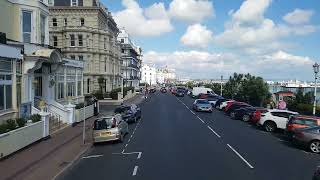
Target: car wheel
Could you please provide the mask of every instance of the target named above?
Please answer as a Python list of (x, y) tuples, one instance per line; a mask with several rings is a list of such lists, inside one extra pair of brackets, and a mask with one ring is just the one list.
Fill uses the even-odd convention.
[(244, 115), (242, 119), (244, 122), (248, 122), (250, 119), (251, 118), (247, 115)]
[(264, 129), (268, 132), (274, 132), (275, 131), (277, 127), (275, 123), (271, 121), (268, 121), (264, 123)]
[(309, 144), (309, 148), (311, 152), (316, 153), (320, 153), (320, 141), (316, 140), (314, 141), (313, 141)]
[(231, 112), (230, 115), (231, 118), (234, 119), (235, 119), (235, 112)]

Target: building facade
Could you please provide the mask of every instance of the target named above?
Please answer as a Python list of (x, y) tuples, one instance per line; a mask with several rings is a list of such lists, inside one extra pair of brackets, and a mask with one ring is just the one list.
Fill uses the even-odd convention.
[(141, 82), (144, 83), (151, 85), (155, 85), (157, 84), (157, 80), (156, 78), (157, 72), (155, 66), (152, 64), (143, 64), (141, 70), (142, 68), (141, 73)]
[(50, 33), (50, 45), (57, 48), (61, 49), (61, 52), (68, 58), (84, 62), (84, 94), (90, 94), (102, 89), (103, 92), (108, 92), (115, 88), (119, 88), (121, 85), (120, 60), (120, 45), (117, 39), (117, 37), (119, 30), (109, 11), (97, 0), (51, 0), (49, 3), (50, 17), (49, 21)]
[[(69, 121), (63, 114), (69, 113), (66, 109), (66, 104), (70, 102), (76, 103), (83, 100), (83, 62), (75, 61), (67, 58), (63, 56), (60, 50), (49, 46), (49, 32), (48, 21), (49, 11), (47, 1), (31, 0), (5, 0), (0, 2), (0, 17), (13, 18), (14, 24), (1, 18), (0, 27), (0, 53), (0, 124), (6, 120), (21, 117), (26, 117), (32, 114), (39, 113), (42, 108), (53, 116), (59, 117), (59, 121)], [(40, 103), (46, 105), (40, 107)]]
[(128, 33), (123, 29), (120, 29), (120, 33), (118, 36), (118, 40), (121, 44), (121, 74), (123, 75), (124, 81), (124, 86), (127, 87), (133, 87), (138, 88), (141, 77), (141, 73), (140, 70), (142, 61), (141, 56), (142, 58), (142, 52), (141, 48), (135, 45), (132, 40)]

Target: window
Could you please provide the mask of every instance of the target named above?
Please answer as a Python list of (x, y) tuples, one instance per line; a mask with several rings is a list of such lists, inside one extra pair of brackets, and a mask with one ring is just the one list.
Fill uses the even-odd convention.
[(104, 38), (104, 49), (106, 49), (106, 44), (107, 42), (106, 38)]
[(52, 24), (55, 28), (57, 25), (57, 20), (58, 19), (54, 18), (52, 20)]
[(70, 55), (70, 58), (73, 60), (75, 60), (75, 55)]
[(71, 6), (78, 6), (78, 0), (71, 0)]
[(122, 51), (120, 52), (125, 53), (125, 50), (123, 49), (120, 50)]
[(75, 35), (71, 34), (70, 37), (70, 44), (73, 48), (75, 45)]
[(78, 85), (77, 83), (77, 89), (78, 87), (77, 92), (77, 96), (81, 96), (82, 94), (82, 71), (78, 70), (77, 73), (78, 76), (76, 77), (78, 78), (77, 81)]
[(53, 45), (54, 47), (58, 46), (58, 41), (57, 36), (53, 36)]
[(23, 20), (22, 24), (23, 28), (23, 42), (28, 43), (32, 42), (31, 41), (31, 31), (32, 27), (30, 26), (32, 26), (31, 21), (32, 12), (28, 11), (24, 11), (22, 12), (23, 14)]
[(83, 46), (83, 36), (82, 35), (78, 35), (78, 40), (79, 46)]
[(81, 55), (78, 56), (79, 61), (83, 61), (83, 56)]
[(0, 60), (0, 110), (4, 110), (12, 108), (12, 67), (12, 63), (13, 62), (9, 61)]
[(105, 68), (105, 72), (107, 72), (107, 57), (105, 57), (105, 64), (104, 62)]
[(41, 44), (45, 44), (45, 40), (46, 34), (45, 30), (46, 24), (46, 17), (42, 15), (41, 14), (40, 21), (40, 31), (41, 29), (40, 34), (41, 40)]
[(90, 93), (90, 79), (87, 79), (87, 93)]
[(121, 39), (121, 43), (124, 43), (124, 39)]
[(48, 5), (50, 6), (54, 6), (54, 0), (48, 0)]
[(80, 21), (80, 25), (83, 26), (84, 26), (85, 22), (84, 23), (84, 18), (81, 18)]
[(64, 86), (65, 77), (64, 74), (64, 68), (59, 68), (57, 71), (56, 82), (57, 80), (56, 89), (57, 87), (56, 93), (57, 91), (56, 95), (56, 99), (63, 99), (65, 97), (64, 92), (65, 87)]
[(67, 18), (64, 18), (64, 26), (67, 26)]

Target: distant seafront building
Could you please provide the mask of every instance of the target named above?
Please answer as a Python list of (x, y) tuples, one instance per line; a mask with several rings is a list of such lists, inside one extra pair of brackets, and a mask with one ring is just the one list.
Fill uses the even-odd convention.
[(160, 84), (165, 83), (171, 83), (176, 81), (177, 79), (176, 73), (175, 69), (170, 68), (166, 67), (165, 68), (161, 68), (157, 70), (157, 77), (158, 81)]
[(120, 29), (120, 33), (118, 36), (118, 41), (120, 42), (121, 52), (121, 73), (124, 79), (124, 86), (127, 87), (133, 87), (138, 88), (141, 77), (141, 73), (140, 70), (142, 62), (142, 49), (138, 46), (135, 45), (132, 39), (129, 34), (124, 30), (126, 29)]
[(156, 85), (157, 83), (157, 72), (156, 68), (154, 64), (143, 64), (141, 70), (141, 83), (146, 83), (150, 85), (150, 84), (152, 85)]
[(99, 89), (98, 79), (103, 77), (104, 81), (103, 91), (108, 92), (115, 88), (119, 88), (121, 86), (120, 57), (120, 44), (117, 40), (117, 37), (119, 30), (111, 14), (105, 6), (98, 0), (50, 0), (49, 3), (50, 16), (49, 20), (50, 34), (50, 45), (54, 47), (59, 48), (64, 55), (72, 59), (79, 61), (84, 62), (84, 93), (89, 94), (93, 93)]

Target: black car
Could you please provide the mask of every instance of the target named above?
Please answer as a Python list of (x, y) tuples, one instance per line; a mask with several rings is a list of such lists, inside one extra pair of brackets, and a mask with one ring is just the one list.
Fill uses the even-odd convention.
[(150, 91), (150, 93), (155, 93), (156, 92), (156, 88), (151, 88)]
[(250, 120), (254, 112), (258, 109), (264, 109), (262, 108), (256, 107), (252, 107), (248, 106), (250, 107), (245, 107), (237, 109), (233, 112), (235, 113), (234, 115), (234, 119), (239, 119), (244, 121), (247, 122)]
[(164, 87), (163, 86), (160, 90), (160, 92), (165, 93), (167, 93), (167, 89)]
[(233, 104), (232, 104), (226, 112), (227, 115), (230, 115), (231, 118), (235, 118), (235, 110), (242, 108), (244, 108), (253, 107), (249, 105), (244, 103), (235, 103)]
[(133, 104), (134, 105), (128, 106), (123, 106), (117, 107), (114, 111), (114, 113), (119, 114), (123, 115), (122, 116), (122, 119), (128, 122), (135, 122), (139, 119), (141, 119), (141, 109), (137, 107), (137, 106)]
[(179, 97), (184, 97), (185, 91), (184, 89), (177, 89), (177, 91), (175, 95)]
[(215, 108), (221, 107), (219, 106), (223, 103), (222, 102), (228, 101), (228, 99), (222, 98), (221, 98), (217, 100), (215, 104)]

